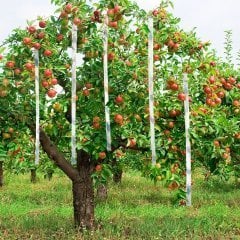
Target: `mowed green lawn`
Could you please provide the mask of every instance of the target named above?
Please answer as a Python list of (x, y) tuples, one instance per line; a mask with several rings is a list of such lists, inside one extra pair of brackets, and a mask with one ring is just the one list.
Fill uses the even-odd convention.
[(142, 239), (146, 240), (157, 239), (177, 239), (181, 240), (186, 239), (240, 239), (240, 187), (234, 184), (234, 182), (226, 183), (222, 182), (217, 179), (212, 179), (206, 182), (201, 178), (199, 174), (194, 174), (193, 197), (193, 207), (177, 207), (172, 204), (175, 192), (170, 192), (162, 187), (160, 183), (155, 186), (152, 182), (142, 177), (137, 173), (124, 173), (123, 181), (121, 185), (109, 184), (109, 195), (106, 202), (96, 202), (96, 216), (99, 226), (97, 230), (93, 232), (78, 233), (73, 229), (72, 210), (71, 184), (68, 179), (60, 175), (55, 174), (52, 181), (45, 180), (40, 175), (37, 184), (31, 184), (29, 180), (29, 175), (21, 175), (17, 176), (11, 175), (6, 176), (6, 182), (4, 187), (0, 191), (0, 239), (8, 240), (9, 239), (35, 239), (40, 240), (45, 239), (49, 240), (58, 239), (62, 240), (75, 239), (107, 239), (111, 240), (130, 239), (135, 240)]

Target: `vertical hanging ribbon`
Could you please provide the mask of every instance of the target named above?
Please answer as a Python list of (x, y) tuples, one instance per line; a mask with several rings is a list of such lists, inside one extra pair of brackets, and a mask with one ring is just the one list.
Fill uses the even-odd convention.
[(72, 87), (71, 106), (71, 162), (72, 164), (76, 164), (77, 160), (76, 147), (76, 75), (77, 49), (77, 27), (74, 23), (72, 26)]
[(110, 116), (110, 111), (108, 106), (107, 105), (109, 101), (108, 76), (108, 19), (107, 14), (105, 17), (103, 34), (104, 54), (104, 88), (105, 106), (105, 111), (106, 127), (106, 131), (107, 147), (107, 151), (111, 151), (111, 135)]
[(36, 128), (35, 145), (35, 164), (37, 165), (39, 164), (40, 140), (40, 105), (39, 88), (39, 54), (38, 50), (34, 50), (34, 54), (35, 72), (35, 86), (36, 104)]
[(189, 131), (190, 125), (189, 103), (189, 97), (188, 80), (187, 73), (184, 73), (183, 80), (184, 93), (186, 97), (186, 98), (184, 102), (185, 120), (185, 126), (186, 144), (186, 204), (187, 206), (191, 206), (191, 148)]
[(155, 125), (154, 112), (154, 93), (153, 86), (154, 88), (153, 77), (153, 19), (150, 17), (149, 16), (148, 23), (149, 32), (148, 43), (148, 78), (149, 98), (149, 104), (150, 124), (150, 131), (151, 141), (152, 161), (152, 165), (155, 165), (156, 163), (156, 156), (155, 137), (155, 130), (154, 123)]

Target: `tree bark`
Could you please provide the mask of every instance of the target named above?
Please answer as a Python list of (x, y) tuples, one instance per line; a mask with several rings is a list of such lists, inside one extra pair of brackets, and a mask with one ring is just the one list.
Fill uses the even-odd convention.
[(114, 183), (119, 184), (122, 182), (122, 178), (123, 170), (121, 169), (117, 169), (113, 174), (113, 181)]
[[(94, 169), (94, 165), (90, 158), (90, 155), (85, 152), (86, 151), (81, 150), (77, 152), (77, 168), (71, 165), (71, 163), (67, 161), (63, 154), (57, 147), (50, 139), (43, 129), (40, 129), (40, 139), (41, 145), (43, 149), (51, 160), (72, 180), (73, 203), (74, 215), (74, 220), (75, 226), (79, 229), (85, 229), (83, 228), (91, 229), (94, 227), (94, 223), (95, 219), (94, 214), (94, 191), (92, 178), (92, 174)], [(35, 125), (29, 127), (35, 134)]]
[(113, 158), (112, 162), (113, 172), (113, 182), (117, 184), (121, 183), (122, 179), (123, 170), (122, 169), (119, 165), (116, 158)]
[(3, 185), (3, 163), (4, 162), (0, 161), (0, 187), (4, 186)]
[(31, 183), (36, 183), (37, 180), (36, 169), (31, 169), (31, 175), (30, 179)]
[[(47, 154), (50, 159), (73, 181), (77, 181), (79, 177), (78, 171), (66, 160), (63, 154), (57, 147), (50, 139), (48, 135), (46, 134), (42, 128), (40, 128), (40, 142), (43, 149)], [(34, 135), (35, 135), (35, 125), (31, 125), (29, 126)]]
[(77, 181), (73, 181), (73, 187), (72, 185), (73, 195), (74, 218), (74, 220), (75, 226), (81, 229), (92, 229), (94, 226), (94, 192), (93, 183), (91, 175), (93, 171), (94, 167), (92, 163), (89, 155), (83, 151), (79, 151), (78, 153), (78, 157), (77, 166), (79, 174), (79, 178)]

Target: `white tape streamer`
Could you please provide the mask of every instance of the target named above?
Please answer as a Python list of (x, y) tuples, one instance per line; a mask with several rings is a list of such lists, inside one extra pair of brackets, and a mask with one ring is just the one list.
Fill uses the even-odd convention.
[(71, 162), (72, 164), (76, 164), (77, 160), (76, 147), (76, 75), (77, 49), (77, 27), (74, 23), (72, 26), (72, 87), (71, 106), (71, 150)]
[(185, 101), (184, 102), (185, 120), (185, 126), (186, 144), (186, 204), (187, 206), (191, 206), (192, 202), (191, 204), (191, 148), (189, 131), (190, 127), (190, 123), (189, 104), (189, 97), (188, 80), (187, 73), (184, 73), (183, 80), (184, 93), (186, 97)]
[(39, 54), (38, 50), (34, 50), (34, 54), (35, 72), (35, 86), (36, 104), (36, 128), (35, 145), (35, 164), (37, 165), (39, 164), (40, 146), (40, 105), (39, 88)]
[(149, 104), (150, 124), (150, 129), (151, 141), (152, 161), (152, 165), (155, 165), (156, 163), (156, 155), (155, 136), (155, 130), (154, 107), (154, 94), (153, 85), (154, 87), (153, 80), (153, 19), (150, 17), (149, 16), (148, 23), (149, 32), (148, 43), (148, 77), (149, 97)]
[(107, 105), (109, 101), (108, 76), (108, 18), (109, 17), (105, 16), (104, 28), (103, 44), (104, 42), (104, 87), (105, 105), (105, 111), (106, 127), (106, 131), (107, 147), (107, 151), (111, 151), (111, 135), (110, 116), (110, 111), (108, 106)]

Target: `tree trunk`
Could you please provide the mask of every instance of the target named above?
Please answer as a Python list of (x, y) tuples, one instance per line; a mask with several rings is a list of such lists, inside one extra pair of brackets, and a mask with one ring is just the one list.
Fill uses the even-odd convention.
[(113, 172), (113, 182), (117, 184), (121, 183), (122, 179), (123, 170), (122, 169), (117, 162), (116, 158), (113, 158), (112, 162)]
[[(92, 175), (94, 169), (94, 165), (90, 158), (88, 154), (82, 150), (77, 151), (77, 168), (71, 165), (71, 163), (66, 159), (64, 155), (52, 141), (42, 128), (40, 128), (40, 139), (41, 145), (43, 149), (54, 163), (70, 178), (72, 182), (73, 202), (74, 214), (74, 218), (75, 226), (80, 229), (85, 229), (83, 228), (92, 229), (94, 226), (94, 220), (95, 222), (94, 213), (94, 192), (93, 183), (91, 175)], [(33, 133), (35, 134), (35, 124), (29, 126)]]
[(53, 172), (48, 172), (44, 175), (44, 179), (48, 179), (50, 181), (51, 180), (53, 176)]
[(72, 185), (73, 193), (73, 200), (74, 214), (74, 218), (75, 226), (81, 229), (92, 229), (94, 226), (94, 192), (93, 183), (91, 175), (93, 171), (94, 167), (90, 159), (89, 155), (82, 151), (78, 151), (78, 161), (77, 167), (79, 174), (79, 178), (77, 181), (73, 181), (73, 187)]
[(4, 162), (0, 161), (0, 187), (4, 186), (3, 185), (3, 163)]
[(107, 186), (104, 184), (100, 184), (97, 188), (97, 198), (102, 201), (105, 201), (106, 200), (108, 195), (106, 194), (108, 193), (107, 190)]
[(113, 179), (114, 183), (118, 184), (121, 183), (122, 179), (122, 175), (123, 173), (122, 169), (118, 169), (118, 171), (116, 171), (113, 175)]
[(31, 175), (30, 179), (32, 183), (36, 183), (36, 179), (37, 181), (36, 176), (36, 169), (31, 169)]

